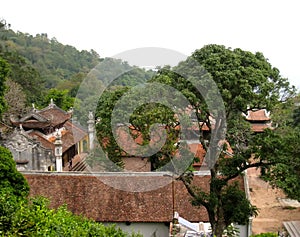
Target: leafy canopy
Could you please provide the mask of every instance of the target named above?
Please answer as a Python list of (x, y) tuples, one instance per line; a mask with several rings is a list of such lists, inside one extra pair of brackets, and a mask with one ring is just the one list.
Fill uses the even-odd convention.
[[(294, 88), (290, 86), (287, 79), (280, 76), (279, 70), (271, 65), (262, 53), (253, 53), (239, 49), (233, 49), (220, 45), (208, 45), (196, 51), (185, 61), (173, 68), (163, 68), (153, 80), (170, 85), (183, 93), (188, 99), (195, 112), (200, 131), (203, 124), (207, 125), (211, 133), (206, 138), (204, 133), (200, 133), (199, 139), (207, 153), (206, 158), (211, 177), (209, 185), (210, 189), (209, 193), (192, 185), (192, 173), (187, 172), (179, 177), (184, 183), (187, 189), (195, 201), (195, 204), (204, 206), (208, 213), (213, 232), (216, 236), (220, 236), (232, 220), (243, 224), (251, 216), (256, 214), (257, 210), (231, 181), (242, 176), (244, 171), (251, 167), (267, 167), (276, 163), (282, 153), (272, 156), (277, 151), (275, 143), (271, 143), (266, 132), (261, 139), (254, 138), (249, 125), (242, 119), (242, 114), (249, 110), (266, 108), (270, 110), (276, 105), (285, 101), (294, 94)], [(268, 149), (268, 156), (262, 156), (262, 147), (272, 145), (274, 150)], [(210, 80), (214, 81), (222, 98), (222, 102), (218, 101), (218, 94)], [(239, 202), (233, 203), (227, 202), (235, 196), (240, 197)], [(227, 143), (219, 143), (223, 140), (230, 141), (230, 150)], [(231, 198), (224, 200), (224, 195)], [(220, 109), (224, 104), (224, 110)], [(194, 59), (198, 64), (193, 63)], [(209, 140), (208, 144), (205, 139)]]

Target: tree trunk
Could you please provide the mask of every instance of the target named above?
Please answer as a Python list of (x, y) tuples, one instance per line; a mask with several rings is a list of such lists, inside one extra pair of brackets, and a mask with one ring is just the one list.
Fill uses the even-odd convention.
[(225, 229), (225, 225), (221, 223), (217, 223), (215, 226), (215, 229), (213, 233), (216, 237), (222, 237), (223, 233)]

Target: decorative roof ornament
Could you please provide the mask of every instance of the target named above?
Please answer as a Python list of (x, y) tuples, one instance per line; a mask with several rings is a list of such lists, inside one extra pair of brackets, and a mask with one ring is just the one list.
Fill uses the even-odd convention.
[(50, 100), (50, 102), (49, 107), (52, 108), (55, 106), (53, 99), (52, 97)]
[(56, 129), (56, 131), (55, 135), (56, 139), (61, 139), (62, 135), (61, 131), (58, 129)]
[(32, 104), (32, 109), (35, 113), (36, 111), (35, 104), (33, 102)]
[(91, 112), (90, 110), (88, 116), (89, 120), (93, 120), (94, 118), (92, 110)]
[(20, 123), (19, 125), (20, 131), (23, 131), (24, 130), (22, 124)]
[(74, 110), (73, 107), (70, 107), (68, 111), (67, 112), (67, 113), (72, 114), (73, 114)]

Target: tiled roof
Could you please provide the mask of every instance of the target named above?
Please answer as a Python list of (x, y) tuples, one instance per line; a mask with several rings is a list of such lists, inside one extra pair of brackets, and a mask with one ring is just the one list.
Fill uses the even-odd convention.
[(21, 123), (23, 127), (30, 128), (43, 128), (48, 127), (50, 126), (55, 127), (61, 124), (62, 124), (71, 118), (71, 114), (66, 112), (58, 107), (54, 104), (51, 104), (45, 108), (41, 110), (37, 110), (35, 109), (30, 112), (21, 118), (20, 119), (12, 118), (11, 119), (12, 124), (16, 125), (14, 126), (19, 126)]
[(39, 110), (34, 109), (29, 113), (20, 119), (16, 119), (12, 118), (12, 121), (15, 126), (19, 126), (21, 123), (24, 128), (33, 129), (27, 132), (30, 137), (36, 137), (39, 142), (45, 147), (54, 150), (54, 143), (56, 138), (54, 133), (44, 134), (39, 130), (47, 127), (51, 127), (52, 132), (54, 128), (59, 128), (61, 129), (63, 148), (63, 152), (64, 152), (87, 136), (87, 131), (80, 126), (71, 122), (71, 114), (57, 107), (54, 103), (50, 103), (45, 109)]
[[(52, 207), (57, 207), (65, 203), (67, 204), (69, 210), (77, 214), (81, 214), (85, 216), (101, 222), (171, 222), (173, 214), (173, 192), (174, 194), (174, 210), (178, 212), (184, 218), (192, 222), (200, 222), (198, 221), (208, 222), (208, 217), (206, 211), (203, 207), (196, 207), (191, 205), (191, 199), (186, 189), (181, 181), (174, 181), (173, 186), (169, 179), (172, 177), (165, 177), (161, 175), (153, 175), (147, 176), (130, 174), (126, 176), (122, 175), (98, 175), (92, 174), (88, 175), (80, 174), (79, 175), (51, 173), (36, 174), (32, 173), (24, 174), (29, 183), (31, 196), (41, 195), (50, 198)], [(122, 187), (131, 186), (135, 186), (141, 188), (150, 184), (156, 184), (167, 182), (168, 184), (159, 188), (150, 191), (142, 192), (133, 192), (118, 190), (106, 184), (111, 182)], [(195, 176), (194, 181), (196, 185), (201, 187), (207, 191), (209, 187), (209, 176)]]
[(251, 130), (254, 132), (263, 132), (265, 129), (270, 128), (271, 128), (271, 124), (267, 124), (261, 123), (263, 124), (251, 124)]
[(248, 111), (248, 113), (246, 117), (246, 120), (251, 121), (249, 122), (254, 121), (269, 121), (270, 119), (268, 112), (264, 109), (259, 109), (261, 110), (252, 111)]
[(39, 128), (43, 128), (47, 127), (51, 125), (51, 122), (47, 119), (40, 115), (35, 112), (37, 111), (31, 111), (31, 112), (22, 117), (23, 118), (18, 119), (11, 116), (10, 119), (11, 123), (15, 126), (19, 126), (21, 125), (26, 128), (29, 129)]
[(71, 114), (66, 112), (58, 107), (54, 104), (50, 104), (49, 106), (39, 111), (38, 114), (42, 116), (50, 121), (52, 126), (56, 126), (60, 124), (62, 124), (71, 118)]
[(46, 138), (42, 133), (38, 131), (32, 130), (31, 132), (30, 130), (28, 134), (32, 137), (35, 137), (41, 144), (44, 147), (48, 149), (54, 150), (55, 146), (54, 147), (54, 143), (53, 143)]
[[(63, 125), (66, 129), (62, 131), (62, 138), (63, 153), (67, 150), (72, 146), (80, 141), (86, 136), (87, 136), (87, 132), (82, 129), (79, 127), (73, 124), (69, 121), (68, 121)], [(35, 136), (41, 144), (45, 147), (50, 149), (54, 149), (55, 135), (53, 133), (53, 136), (47, 138), (45, 135), (38, 131), (33, 130), (29, 132), (30, 137), (31, 136)]]
[(62, 134), (63, 150), (64, 152), (64, 148), (65, 146), (65, 150), (82, 140), (86, 135), (87, 137), (87, 132), (78, 126), (74, 124), (69, 121), (67, 121), (64, 125), (64, 126), (66, 129), (66, 133), (64, 134)]
[[(200, 168), (199, 167), (207, 165), (205, 162), (205, 158), (206, 152), (201, 143), (196, 143), (196, 142), (194, 143), (190, 143), (189, 146), (191, 152), (195, 154), (195, 158), (196, 156), (199, 160), (198, 162), (194, 162), (193, 167), (198, 168), (196, 167)], [(233, 152), (233, 151), (230, 145), (227, 141), (225, 141), (226, 149), (227, 149), (225, 157), (229, 157)]]

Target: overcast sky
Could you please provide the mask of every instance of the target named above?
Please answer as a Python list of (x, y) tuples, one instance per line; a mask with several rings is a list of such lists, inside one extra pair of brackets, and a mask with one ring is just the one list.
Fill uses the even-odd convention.
[(222, 44), (228, 47), (239, 48), (253, 52), (260, 51), (267, 57), (272, 65), (280, 70), (282, 76), (289, 78), (290, 82), (300, 88), (300, 67), (298, 57), (300, 53), (300, 18), (298, 1), (254, 0), (221, 0), (217, 1), (211, 0), (189, 0), (183, 1), (153, 0), (149, 1), (135, 0), (111, 0), (107, 1), (93, 0), (78, 1), (56, 0), (47, 1), (35, 0), (6, 0), (1, 3), (0, 17), (10, 23), (13, 30), (34, 35), (38, 33), (47, 33), (49, 38), (55, 37), (60, 43), (72, 45), (81, 50), (95, 49), (103, 57), (110, 57), (127, 50), (143, 47), (161, 47), (177, 51), (189, 56), (193, 51), (211, 43)]

